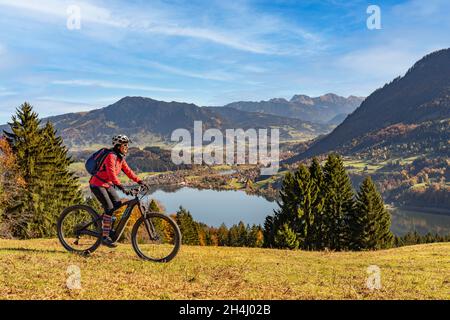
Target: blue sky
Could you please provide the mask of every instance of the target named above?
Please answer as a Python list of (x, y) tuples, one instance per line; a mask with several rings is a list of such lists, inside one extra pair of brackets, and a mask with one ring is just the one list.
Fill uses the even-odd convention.
[[(87, 110), (105, 106), (125, 96), (139, 95), (167, 101), (182, 101), (203, 105), (220, 105), (239, 100), (262, 100), (278, 97), (290, 98), (295, 94), (319, 95), (331, 92), (346, 96), (353, 95), (365, 96), (392, 79), (405, 73), (414, 62), (431, 51), (450, 47), (450, 0), (375, 1), (343, 1), (339, 0), (317, 1), (197, 1), (130, 1), (0, 0), (0, 124), (8, 121), (15, 108), (25, 101), (29, 101), (42, 116)], [(373, 3), (381, 8), (381, 30), (370, 30), (366, 27), (367, 7)], [(67, 9), (71, 4), (80, 7), (81, 29), (73, 30), (67, 29)]]

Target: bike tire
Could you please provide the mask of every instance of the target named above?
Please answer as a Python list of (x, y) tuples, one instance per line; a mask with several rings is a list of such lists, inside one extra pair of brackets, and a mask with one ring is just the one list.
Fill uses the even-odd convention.
[(155, 212), (150, 212), (152, 213), (147, 213), (145, 218), (148, 219), (155, 217), (160, 218), (168, 222), (173, 232), (175, 238), (174, 241), (174, 247), (170, 254), (163, 258), (153, 258), (147, 255), (140, 250), (138, 242), (138, 236), (137, 234), (140, 226), (144, 221), (144, 217), (140, 217), (136, 222), (133, 227), (131, 236), (133, 249), (140, 258), (144, 260), (149, 261), (165, 263), (170, 262), (178, 253), (180, 249), (181, 245), (181, 233), (179, 228), (176, 222), (167, 215)]
[(94, 221), (97, 221), (96, 228), (100, 235), (101, 235), (102, 228), (100, 216), (94, 209), (88, 206), (84, 205), (75, 205), (67, 208), (63, 210), (58, 220), (57, 225), (57, 232), (58, 238), (60, 242), (65, 249), (70, 252), (81, 254), (89, 254), (93, 252), (100, 246), (102, 238), (99, 236), (96, 242), (90, 247), (82, 250), (78, 250), (74, 248), (67, 243), (64, 237), (62, 228), (62, 224), (67, 215), (76, 210), (83, 210), (89, 213)]

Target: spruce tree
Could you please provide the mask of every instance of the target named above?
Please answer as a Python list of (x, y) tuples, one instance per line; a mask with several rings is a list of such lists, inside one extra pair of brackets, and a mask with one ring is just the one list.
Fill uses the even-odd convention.
[(28, 103), (25, 103), (17, 109), (17, 114), (13, 116), (10, 124), (11, 132), (4, 132), (15, 154), (20, 170), (26, 184), (25, 190), (21, 196), (20, 206), (8, 209), (12, 214), (21, 215), (29, 214), (29, 218), (14, 235), (22, 238), (33, 237), (50, 237), (56, 235), (56, 221), (61, 211), (66, 207), (75, 203), (80, 203), (82, 198), (77, 179), (73, 173), (68, 170), (72, 161), (69, 156), (61, 138), (56, 136), (56, 132), (52, 125), (47, 123), (43, 128), (37, 114)]
[(298, 249), (300, 243), (299, 242), (297, 235), (293, 229), (286, 223), (285, 222), (277, 231), (275, 237), (275, 246), (278, 248), (285, 249), (283, 248), (292, 249)]
[[(273, 234), (277, 235), (279, 230), (283, 234), (288, 234), (291, 238), (291, 230), (295, 236), (299, 247), (305, 249), (312, 249), (314, 240), (314, 203), (316, 200), (317, 191), (313, 196), (311, 192), (313, 182), (311, 179), (310, 171), (304, 165), (300, 165), (294, 174), (287, 173), (283, 181), (282, 189), (280, 192), (280, 200), (278, 204), (281, 208), (275, 212), (274, 221)], [(277, 246), (279, 247), (282, 242), (278, 241)], [(288, 225), (288, 230), (284, 225)]]
[(238, 246), (239, 240), (239, 229), (237, 225), (232, 225), (234, 226), (231, 226), (228, 233), (227, 246), (235, 247)]
[(218, 245), (221, 246), (226, 246), (228, 241), (228, 233), (229, 233), (228, 229), (224, 223), (222, 223), (219, 228), (217, 232), (218, 241)]
[(280, 200), (276, 202), (280, 208), (274, 212), (273, 223), (273, 235), (274, 245), (280, 249), (285, 242), (280, 238), (287, 234), (291, 238), (295, 236), (295, 242), (298, 248), (299, 242), (304, 240), (304, 232), (302, 232), (301, 227), (302, 221), (298, 218), (303, 215), (303, 211), (299, 207), (297, 176), (296, 173), (287, 172), (284, 178), (280, 192)]
[(188, 211), (181, 206), (178, 212), (177, 210), (176, 219), (177, 223), (180, 229), (182, 237), (182, 243), (188, 245), (199, 245), (200, 241), (199, 240), (199, 232), (197, 223), (194, 221), (192, 216), (189, 211)]
[(394, 237), (390, 230), (391, 224), (391, 220), (389, 212), (385, 208), (385, 206), (381, 196), (377, 190), (375, 185), (369, 176), (363, 182), (357, 195), (355, 209), (349, 220), (349, 224), (351, 232), (351, 248), (354, 250), (370, 250), (386, 248), (392, 246)]
[(312, 198), (311, 191), (312, 182), (310, 176), (310, 172), (304, 165), (300, 165), (295, 174), (295, 186), (294, 190), (296, 198), (296, 222), (292, 228), (298, 236), (299, 246), (304, 249), (310, 249), (314, 236), (313, 230), (314, 222), (313, 203), (314, 199)]
[(272, 215), (268, 215), (265, 219), (263, 233), (263, 247), (268, 248), (270, 248), (274, 246), (274, 218)]
[(330, 154), (327, 159), (324, 169), (324, 189), (325, 193), (324, 206), (324, 222), (326, 238), (324, 242), (325, 246), (334, 250), (343, 250), (347, 249), (350, 241), (349, 236), (350, 232), (348, 228), (348, 220), (354, 209), (354, 197), (351, 182), (345, 170), (341, 157), (336, 154)]
[(323, 249), (324, 247), (325, 230), (323, 212), (325, 199), (324, 176), (322, 168), (317, 158), (314, 158), (310, 167), (309, 167), (311, 183), (310, 191), (312, 204), (312, 213), (314, 217), (314, 222), (313, 227), (311, 232), (310, 249), (319, 250)]
[(150, 202), (148, 211), (149, 210), (151, 212), (155, 212), (159, 213), (163, 211), (161, 209), (160, 207), (156, 201), (156, 200), (152, 199)]
[(250, 229), (249, 227), (248, 237), (248, 241), (247, 245), (250, 247), (262, 247), (263, 243), (263, 233), (262, 229), (260, 225), (253, 225)]
[(287, 172), (284, 177), (281, 188), (280, 193), (279, 191), (280, 200), (277, 200), (277, 203), (280, 208), (275, 211), (274, 220), (274, 226), (285, 224), (283, 223), (288, 223), (292, 225), (296, 224), (297, 220), (297, 204), (296, 185), (295, 176), (291, 172)]

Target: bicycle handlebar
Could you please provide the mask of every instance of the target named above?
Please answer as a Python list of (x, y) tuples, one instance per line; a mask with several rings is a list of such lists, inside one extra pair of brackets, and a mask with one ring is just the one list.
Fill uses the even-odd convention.
[(136, 197), (142, 193), (146, 193), (142, 195), (145, 195), (149, 190), (149, 186), (147, 185), (134, 185), (132, 186), (125, 187), (126, 191), (127, 191), (126, 194), (127, 195), (131, 196)]

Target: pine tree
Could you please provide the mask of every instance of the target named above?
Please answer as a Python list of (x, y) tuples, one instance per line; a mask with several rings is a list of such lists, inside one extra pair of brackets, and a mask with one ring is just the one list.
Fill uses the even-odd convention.
[(324, 224), (324, 211), (323, 213), (325, 197), (324, 189), (324, 176), (322, 168), (317, 158), (314, 158), (310, 167), (309, 168), (311, 183), (310, 191), (311, 195), (312, 207), (312, 213), (314, 217), (314, 222), (313, 227), (311, 232), (312, 234), (310, 240), (310, 249), (320, 250), (324, 248), (325, 227)]
[(56, 131), (51, 123), (47, 123), (42, 130), (42, 136), (45, 141), (42, 159), (38, 164), (36, 172), (40, 178), (36, 181), (40, 188), (40, 194), (39, 209), (35, 211), (35, 218), (32, 227), (34, 230), (38, 230), (38, 234), (45, 237), (55, 236), (55, 223), (61, 211), (69, 205), (78, 204), (84, 202), (79, 187), (78, 178), (68, 169), (74, 161), (68, 155), (68, 150), (63, 144), (62, 138), (56, 135)]
[(245, 222), (240, 221), (238, 225), (238, 241), (237, 246), (240, 247), (244, 247), (248, 246), (248, 230), (249, 226), (247, 226), (243, 223)]
[(151, 212), (158, 212), (158, 213), (162, 212), (161, 208), (160, 207), (156, 201), (157, 200), (153, 199), (150, 202), (148, 211), (149, 210)]
[(325, 246), (334, 250), (343, 250), (348, 248), (350, 231), (348, 229), (348, 220), (354, 209), (354, 197), (351, 182), (345, 170), (341, 157), (336, 154), (330, 154), (327, 159), (324, 169), (324, 189), (325, 193), (324, 206), (324, 219), (325, 233), (326, 237), (324, 241)]
[[(300, 248), (307, 249), (312, 249), (316, 240), (315, 212), (319, 195), (319, 187), (315, 185), (315, 181), (311, 177), (310, 170), (303, 165), (300, 165), (294, 174), (286, 173), (280, 193), (280, 200), (278, 203), (280, 209), (276, 211), (273, 220), (273, 226), (272, 234), (277, 235), (280, 230), (284, 235), (286, 232), (284, 225), (287, 224), (289, 228), (296, 236)], [(269, 236), (267, 227), (265, 227), (266, 238)], [(279, 246), (280, 242), (276, 245)]]
[(312, 182), (309, 170), (304, 165), (300, 165), (294, 176), (295, 178), (296, 186), (294, 190), (296, 194), (297, 222), (293, 228), (299, 237), (300, 247), (304, 249), (310, 249), (312, 246), (314, 238), (314, 219), (313, 204), (315, 200), (311, 195)]
[(227, 246), (235, 247), (238, 246), (239, 240), (239, 229), (237, 225), (232, 225), (234, 226), (231, 226), (228, 232)]
[(228, 242), (228, 233), (229, 233), (228, 229), (224, 223), (223, 222), (217, 231), (218, 243), (219, 246), (226, 246)]
[(363, 182), (357, 195), (355, 209), (349, 221), (351, 233), (351, 248), (354, 250), (371, 250), (391, 247), (394, 238), (390, 230), (391, 224), (391, 220), (389, 212), (385, 208), (385, 206), (381, 196), (377, 190), (375, 185), (369, 176)]
[(177, 223), (180, 229), (182, 237), (182, 243), (188, 245), (199, 245), (200, 243), (199, 239), (198, 226), (196, 222), (194, 221), (192, 216), (189, 211), (188, 211), (181, 206), (178, 212), (177, 210), (176, 219)]
[(263, 243), (263, 234), (262, 229), (260, 225), (253, 225), (250, 229), (249, 227), (248, 236), (248, 241), (247, 245), (250, 247), (262, 247)]
[(17, 109), (17, 114), (13, 116), (10, 124), (11, 132), (4, 132), (15, 154), (20, 171), (26, 185), (25, 191), (20, 196), (19, 205), (5, 209), (8, 214), (19, 216), (30, 215), (27, 220), (19, 229), (15, 230), (15, 235), (22, 238), (33, 237), (48, 237), (55, 236), (57, 218), (62, 210), (69, 205), (82, 202), (82, 198), (77, 179), (73, 173), (68, 170), (72, 161), (67, 154), (67, 150), (61, 138), (56, 136), (56, 132), (51, 124), (46, 124), (43, 128), (37, 114), (28, 103), (25, 103)]
[(274, 218), (272, 215), (268, 215), (265, 219), (263, 233), (263, 247), (268, 248), (270, 248), (274, 246)]
[(293, 229), (286, 223), (285, 223), (278, 229), (276, 234), (275, 237), (275, 243), (276, 247), (280, 248), (297, 249), (298, 249), (299, 245), (299, 241), (297, 235)]
[(283, 223), (289, 223), (293, 225), (297, 223), (297, 198), (295, 190), (296, 186), (295, 176), (291, 172), (287, 172), (284, 177), (280, 192), (279, 191), (280, 200), (277, 200), (277, 203), (280, 208), (275, 211), (274, 220), (274, 226), (285, 224)]
[(303, 234), (300, 229), (301, 222), (298, 217), (302, 215), (301, 209), (299, 212), (298, 199), (298, 193), (297, 191), (298, 187), (295, 174), (288, 172), (284, 177), (281, 189), (279, 193), (281, 198), (276, 202), (280, 208), (274, 211), (272, 222), (273, 245), (279, 248), (286, 242), (280, 239), (286, 234), (286, 230), (289, 230), (289, 237), (295, 237), (295, 242), (298, 248), (299, 238), (303, 239)]

